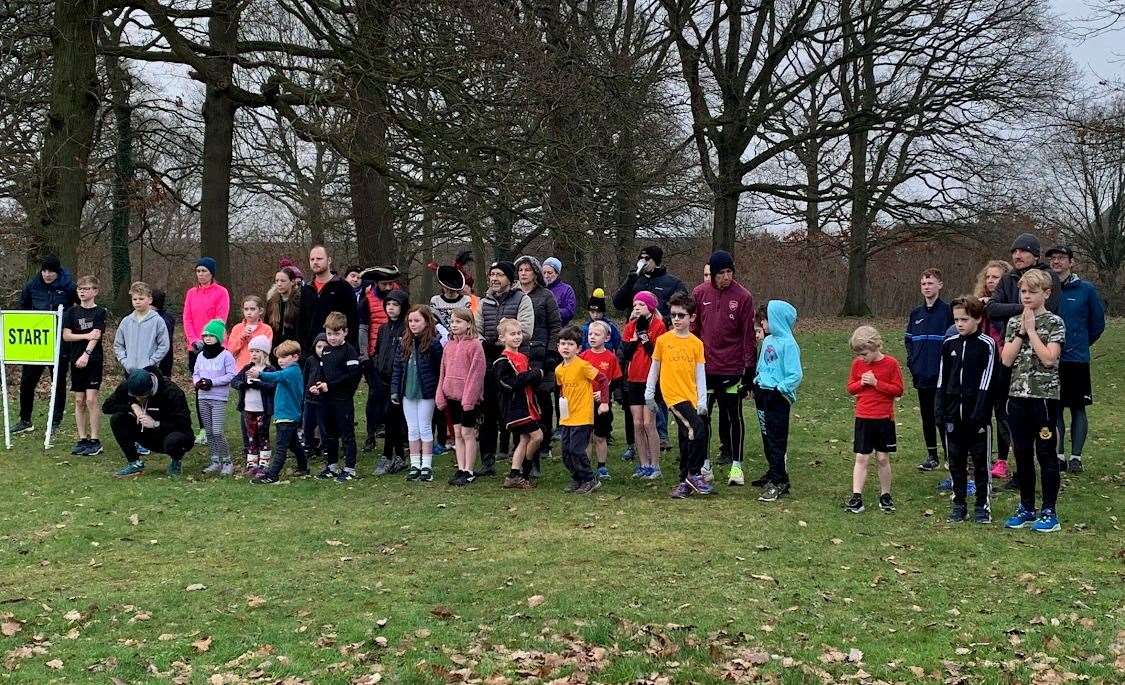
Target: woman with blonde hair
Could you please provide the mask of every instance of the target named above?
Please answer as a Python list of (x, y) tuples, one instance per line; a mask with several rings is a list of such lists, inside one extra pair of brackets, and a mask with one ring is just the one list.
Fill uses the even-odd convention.
[[(994, 414), (996, 419), (997, 457), (991, 469), (992, 478), (1000, 479), (1010, 477), (1007, 461), (1011, 442), (1006, 409), (1007, 391), (1010, 381), (1010, 368), (1002, 365), (997, 365), (995, 384), (997, 389), (994, 395)], [(1013, 268), (1009, 262), (1002, 260), (990, 260), (978, 273), (973, 294), (985, 305), (990, 301), (998, 284)], [(980, 330), (994, 340), (998, 350), (1002, 348), (1004, 341), (1004, 331), (997, 328), (989, 317), (985, 316), (981, 321)]]

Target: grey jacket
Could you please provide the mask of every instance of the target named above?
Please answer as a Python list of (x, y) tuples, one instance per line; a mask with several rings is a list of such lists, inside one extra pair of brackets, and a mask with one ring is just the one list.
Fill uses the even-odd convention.
[(170, 348), (167, 326), (155, 309), (151, 309), (139, 320), (134, 312), (121, 319), (117, 328), (113, 345), (115, 356), (126, 372), (139, 368), (147, 368), (158, 365)]

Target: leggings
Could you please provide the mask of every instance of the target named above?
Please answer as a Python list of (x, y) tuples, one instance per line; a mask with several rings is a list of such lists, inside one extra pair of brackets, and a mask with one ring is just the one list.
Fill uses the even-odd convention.
[[(719, 442), (733, 462), (741, 462), (743, 454), (744, 434), (744, 424), (742, 408), (742, 395), (737, 388), (742, 376), (707, 375), (708, 395), (708, 415), (703, 421), (709, 425), (714, 405), (718, 405), (718, 420)], [(704, 450), (708, 449), (710, 445), (704, 444)]]
[[(198, 389), (194, 390), (194, 396), (197, 416), (200, 428), (206, 432), (206, 427), (203, 422), (203, 415), (200, 406), (200, 401)], [(194, 350), (194, 348), (189, 350), (187, 359), (188, 363), (188, 373), (189, 375), (193, 374), (196, 361), (199, 353)]]
[(997, 456), (999, 460), (1007, 461), (1009, 455), (1011, 442), (1007, 411), (1007, 392), (1010, 384), (1011, 368), (1000, 365), (997, 371), (993, 386), (995, 391), (993, 412), (996, 420), (996, 438)]
[(230, 464), (231, 460), (229, 445), (224, 432), (226, 415), (226, 400), (207, 399), (199, 398), (200, 421), (207, 436), (211, 463)]
[[(1087, 414), (1085, 406), (1070, 407), (1071, 417), (1071, 457), (1081, 458), (1089, 427)], [(1064, 419), (1064, 409), (1060, 408), (1058, 412), (1057, 430), (1058, 434), (1058, 454), (1065, 454), (1065, 441), (1066, 427)]]
[(1056, 453), (1056, 440), (1053, 431), (1057, 426), (1058, 400), (1034, 398), (1024, 398), (1010, 397), (1008, 403), (1008, 412), (1012, 442), (1020, 488), (1021, 504), (1029, 511), (1035, 511), (1036, 472), (1035, 461), (1039, 463), (1042, 483), (1042, 508), (1055, 509), (1060, 483), (1059, 465)]
[(244, 411), (242, 415), (242, 422), (245, 441), (245, 449), (247, 454), (259, 454), (264, 451), (268, 452), (270, 448), (269, 425), (270, 417), (262, 412)]
[(435, 406), (435, 399), (415, 399), (403, 398), (402, 406), (407, 426), (408, 440), (412, 441), (433, 442), (432, 422)]

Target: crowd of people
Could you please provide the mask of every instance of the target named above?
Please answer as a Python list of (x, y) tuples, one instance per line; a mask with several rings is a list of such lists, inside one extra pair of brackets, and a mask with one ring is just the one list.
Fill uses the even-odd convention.
[[(111, 347), (125, 378), (100, 405), (107, 311), (97, 303), (99, 283), (92, 275), (75, 280), (52, 256), (22, 291), (20, 308), (48, 311), (64, 305), (62, 358), (55, 371), (61, 389), (69, 373), (78, 438), (71, 453), (90, 457), (103, 453), (99, 430), (103, 412), (125, 461), (116, 477), (140, 476), (152, 451), (169, 456), (168, 474), (179, 475), (185, 454), (198, 446), (210, 456), (204, 473), (225, 477), (242, 470), (254, 485), (282, 480), (290, 452), (297, 461), (292, 476), (311, 476), (310, 461), (324, 458), (317, 478), (346, 482), (357, 478), (358, 452), (379, 452), (374, 475), (404, 473), (408, 482), (434, 481), (434, 456), (451, 449), (456, 462), (449, 484), (466, 487), (510, 461), (501, 486), (521, 490), (535, 487), (556, 441), (570, 479), (566, 492), (590, 494), (611, 478), (608, 457), (616, 405), (620, 405), (626, 445), (622, 459), (635, 462), (632, 478), (660, 481), (669, 415), (677, 428), (679, 462), (671, 497), (680, 499), (714, 493), (717, 469), (728, 465), (727, 485), (745, 486), (743, 400), (754, 401), (766, 470), (750, 482), (768, 503), (789, 495), (788, 448), (791, 416), (803, 375), (795, 307), (780, 299), (756, 307), (728, 252), (716, 251), (704, 267), (704, 280), (691, 290), (665, 268), (658, 244), (640, 250), (636, 267), (609, 300), (625, 321), (610, 318), (605, 291), (596, 288), (586, 303), (587, 320), (577, 321), (577, 297), (558, 259), (527, 256), (491, 264), (483, 293), (476, 293), (470, 251), (435, 269), (439, 291), (426, 303), (412, 303), (396, 267), (334, 268), (329, 249), (318, 245), (309, 250), (307, 276), (293, 261), (283, 259), (265, 298), (252, 293), (233, 303), (210, 257), (199, 258), (183, 306), (181, 336), (164, 308), (165, 294), (139, 281), (129, 288), (133, 311), (120, 319)], [(1080, 473), (1091, 402), (1090, 348), (1104, 331), (1104, 309), (1095, 287), (1074, 274), (1074, 251), (1063, 245), (1043, 255), (1037, 237), (1022, 233), (1011, 246), (1010, 261), (992, 260), (981, 269), (974, 292), (944, 301), (942, 272), (932, 267), (919, 275), (921, 302), (905, 325), (906, 365), (918, 398), (925, 452), (920, 471), (949, 470), (940, 487), (951, 492), (950, 521), (991, 522), (991, 480), (1007, 478), (1021, 500), (1007, 527), (1059, 531), (1057, 500), (1061, 472)], [(853, 478), (844, 510), (861, 514), (868, 466), (875, 459), (881, 511), (893, 512), (891, 455), (897, 451), (895, 401), (906, 392), (900, 362), (884, 352), (881, 332), (864, 324), (850, 336), (854, 359), (844, 387), (855, 399)], [(20, 383), (20, 419), (12, 433), (30, 433), (35, 388), (44, 367), (26, 366)], [(198, 431), (194, 427), (186, 393), (171, 379), (174, 344), (186, 350)], [(237, 402), (242, 449), (229, 445), (225, 423), (230, 402)], [(362, 448), (356, 438), (355, 397), (361, 383), (367, 383)], [(241, 320), (227, 330), (231, 304), (241, 307)], [(66, 393), (59, 392), (54, 417), (61, 421)], [(718, 431), (719, 451), (709, 454), (713, 427)], [(1070, 410), (1069, 445), (1064, 415)]]

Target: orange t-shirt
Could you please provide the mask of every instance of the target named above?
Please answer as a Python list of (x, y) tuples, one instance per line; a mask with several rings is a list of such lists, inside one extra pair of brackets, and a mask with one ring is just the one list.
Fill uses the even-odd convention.
[(705, 363), (703, 342), (694, 335), (690, 334), (682, 338), (673, 332), (660, 336), (656, 341), (652, 360), (660, 363), (659, 383), (662, 396), (669, 407), (686, 401), (694, 407), (699, 400), (696, 379), (697, 365)]

